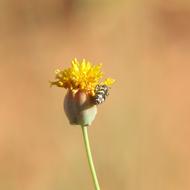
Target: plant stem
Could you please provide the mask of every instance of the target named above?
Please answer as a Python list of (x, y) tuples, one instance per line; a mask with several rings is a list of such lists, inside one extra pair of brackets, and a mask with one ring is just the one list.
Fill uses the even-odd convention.
[(95, 187), (95, 190), (100, 190), (100, 186), (99, 185), (98, 180), (95, 169), (92, 156), (90, 147), (88, 135), (88, 131), (86, 126), (80, 126), (82, 127), (82, 131), (84, 140), (85, 147), (87, 155), (88, 161), (90, 168), (91, 173)]

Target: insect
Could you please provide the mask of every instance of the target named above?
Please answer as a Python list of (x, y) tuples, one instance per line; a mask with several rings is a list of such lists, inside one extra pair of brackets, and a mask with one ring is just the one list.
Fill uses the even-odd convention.
[(96, 105), (103, 103), (109, 94), (109, 87), (106, 85), (97, 85), (95, 88), (95, 95), (93, 97), (93, 103)]

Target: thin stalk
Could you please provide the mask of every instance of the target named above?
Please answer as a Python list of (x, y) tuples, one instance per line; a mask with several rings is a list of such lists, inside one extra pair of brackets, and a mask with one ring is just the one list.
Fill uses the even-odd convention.
[(100, 190), (100, 186), (99, 185), (98, 180), (95, 169), (92, 156), (90, 147), (88, 135), (88, 131), (86, 126), (81, 126), (83, 135), (84, 142), (87, 155), (89, 165), (90, 169), (94, 184), (95, 188), (95, 190)]

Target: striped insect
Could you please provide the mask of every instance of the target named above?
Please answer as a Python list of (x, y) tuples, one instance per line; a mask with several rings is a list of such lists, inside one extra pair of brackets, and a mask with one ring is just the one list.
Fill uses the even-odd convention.
[(103, 103), (106, 99), (109, 94), (109, 87), (106, 85), (97, 85), (95, 88), (95, 95), (93, 97), (93, 103), (96, 105)]

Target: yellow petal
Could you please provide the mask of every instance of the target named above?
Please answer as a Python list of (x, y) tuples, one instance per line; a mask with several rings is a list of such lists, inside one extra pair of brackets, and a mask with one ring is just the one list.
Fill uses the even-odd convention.
[(111, 86), (115, 81), (115, 80), (111, 78), (108, 78), (102, 83), (108, 86)]

